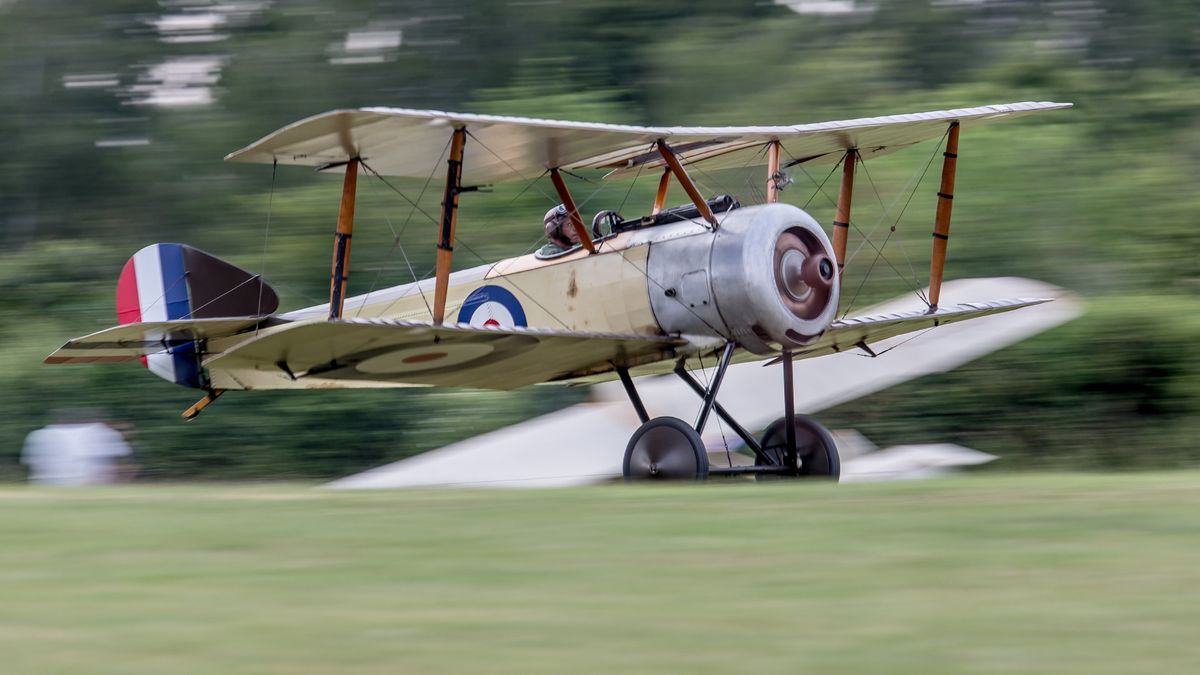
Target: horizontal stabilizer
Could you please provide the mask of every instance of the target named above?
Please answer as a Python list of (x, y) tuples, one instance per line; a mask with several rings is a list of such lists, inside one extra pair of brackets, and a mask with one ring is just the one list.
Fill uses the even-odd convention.
[(574, 332), (520, 327), (501, 329), (392, 320), (347, 319), (297, 322), (250, 339), (205, 362), (215, 387), (233, 389), (273, 389), (419, 385), (461, 387), (507, 390), (609, 366), (608, 361), (633, 362), (665, 358), (686, 341), (667, 337)]
[(817, 342), (796, 352), (796, 358), (810, 358), (853, 349), (861, 345), (868, 345), (890, 338), (947, 324), (1010, 311), (1052, 301), (1046, 298), (1018, 298), (962, 303), (952, 306), (939, 308), (936, 312), (920, 311), (898, 312), (863, 316), (835, 321)]
[(196, 319), (131, 323), (117, 326), (71, 340), (44, 360), (47, 364), (122, 362), (136, 359), (141, 356), (158, 353), (202, 339), (227, 337), (251, 330), (259, 324), (259, 318), (238, 318)]

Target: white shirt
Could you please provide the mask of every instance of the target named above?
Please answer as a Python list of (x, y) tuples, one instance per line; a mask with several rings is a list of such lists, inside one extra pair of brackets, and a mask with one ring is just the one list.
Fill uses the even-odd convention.
[(91, 485), (112, 483), (115, 478), (116, 459), (131, 454), (131, 450), (120, 433), (102, 423), (54, 424), (31, 432), (26, 438), (22, 453), (22, 462), (30, 467), (30, 483), (46, 485)]

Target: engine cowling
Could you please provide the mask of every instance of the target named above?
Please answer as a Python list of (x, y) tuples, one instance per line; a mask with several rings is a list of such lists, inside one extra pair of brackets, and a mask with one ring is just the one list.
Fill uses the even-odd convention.
[(801, 209), (784, 203), (741, 208), (722, 215), (719, 230), (652, 242), (648, 259), (649, 293), (656, 320), (665, 332), (720, 337), (733, 340), (754, 353), (765, 354), (804, 346), (819, 338), (834, 320), (840, 296), (838, 273), (830, 241), (818, 223)]

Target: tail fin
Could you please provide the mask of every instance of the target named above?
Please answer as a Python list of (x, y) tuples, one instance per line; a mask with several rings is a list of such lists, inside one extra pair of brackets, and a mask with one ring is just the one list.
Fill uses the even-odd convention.
[[(274, 312), (278, 306), (278, 297), (275, 291), (258, 276), (190, 246), (174, 243), (159, 243), (142, 248), (125, 264), (118, 281), (116, 296), (117, 317), (120, 324), (223, 317), (261, 316)], [(160, 377), (182, 385), (199, 388), (206, 386), (194, 341), (169, 348), (162, 352), (141, 357), (143, 364)]]

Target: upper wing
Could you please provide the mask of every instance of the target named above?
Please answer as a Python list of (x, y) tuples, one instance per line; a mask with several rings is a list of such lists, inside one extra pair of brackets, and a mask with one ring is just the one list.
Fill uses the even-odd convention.
[(817, 342), (796, 352), (796, 358), (810, 358), (847, 350), (864, 345), (869, 345), (893, 337), (956, 322), (1010, 311), (1051, 301), (1043, 298), (1020, 298), (964, 303), (948, 307), (941, 307), (935, 312), (915, 311), (863, 316), (835, 321)]
[(260, 318), (217, 318), (131, 323), (113, 327), (78, 338), (72, 339), (45, 359), (47, 364), (73, 363), (121, 362), (133, 360), (143, 355), (161, 352), (171, 347), (203, 339), (233, 336), (260, 325)]
[(687, 343), (679, 338), (571, 332), (527, 328), (495, 329), (456, 325), (436, 326), (427, 323), (390, 320), (299, 321), (249, 339), (205, 361), (214, 387), (236, 389), (367, 387), (385, 385), (457, 386), (506, 390), (586, 372), (594, 368), (610, 368), (609, 360), (633, 364), (673, 356), (674, 348)]
[(657, 139), (666, 139), (685, 162), (705, 161), (708, 168), (740, 167), (767, 163), (761, 147), (778, 139), (791, 163), (837, 163), (846, 149), (856, 148), (864, 158), (885, 154), (924, 140), (941, 137), (950, 121), (958, 121), (965, 126), (1042, 111), (1071, 107), (1070, 103), (1024, 102), (797, 125), (741, 127), (645, 127), (379, 107), (327, 112), (293, 123), (225, 157), (231, 161), (293, 164), (317, 167), (339, 164), (357, 156), (382, 175), (424, 178), (444, 168), (444, 153), (452, 128), (466, 128), (471, 134), (463, 167), (463, 180), (468, 183), (534, 178), (549, 168), (638, 171), (663, 165), (651, 146)]

